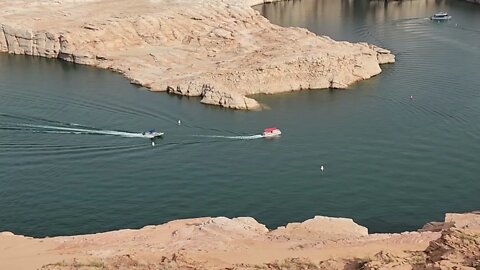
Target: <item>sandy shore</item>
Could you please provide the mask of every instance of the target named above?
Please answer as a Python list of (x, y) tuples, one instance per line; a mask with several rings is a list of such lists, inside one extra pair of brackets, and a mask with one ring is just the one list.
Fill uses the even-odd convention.
[(414, 269), (465, 269), (474, 269), (480, 267), (480, 215), (475, 213), (447, 214), (444, 222), (429, 223), (421, 231), (390, 234), (368, 234), (368, 229), (355, 223), (351, 219), (341, 218), (318, 217), (299, 223), (292, 223), (270, 231), (263, 225), (248, 217), (229, 219), (224, 217), (178, 220), (155, 226), (147, 226), (138, 230), (123, 230), (89, 235), (67, 236), (38, 239), (16, 235), (6, 232), (0, 233), (0, 269), (259, 269)]
[(318, 36), (302, 28), (286, 28), (274, 25), (249, 6), (264, 2), (260, 0), (241, 1), (237, 0), (101, 0), (15, 1), (0, 1), (0, 51), (16, 54), (23, 54), (54, 58), (113, 70), (121, 73), (135, 83), (156, 91), (166, 91), (173, 94), (201, 97), (201, 102), (236, 109), (258, 109), (262, 106), (248, 95), (263, 93), (269, 94), (315, 88), (344, 88), (357, 81), (367, 79), (381, 72), (380, 64), (394, 62), (394, 56), (387, 50), (364, 43), (337, 42), (325, 36)]

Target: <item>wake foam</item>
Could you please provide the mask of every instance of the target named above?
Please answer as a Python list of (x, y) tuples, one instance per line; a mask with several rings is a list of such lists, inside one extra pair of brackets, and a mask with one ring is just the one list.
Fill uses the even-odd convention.
[[(13, 126), (7, 127), (3, 127), (0, 129), (5, 129), (21, 131), (26, 131), (34, 133), (64, 134), (91, 135), (97, 135), (118, 136), (128, 138), (152, 138), (148, 136), (141, 133), (135, 132), (122, 131), (114, 130), (108, 130), (92, 128), (73, 123), (65, 124), (66, 126), (47, 125), (29, 124), (18, 123)], [(263, 138), (263, 135), (259, 134), (254, 135), (187, 135), (187, 136), (201, 138), (230, 139), (231, 140), (251, 140)]]
[(243, 140), (247, 140), (258, 139), (263, 138), (263, 136), (259, 134), (257, 135), (250, 135), (236, 136), (232, 136), (214, 135), (191, 135), (194, 137), (213, 138), (219, 138), (230, 139)]
[(124, 131), (106, 130), (97, 129), (75, 128), (56, 126), (42, 125), (24, 124), (17, 124), (21, 126), (40, 129), (37, 131), (41, 131), (47, 133), (70, 134), (78, 134), (99, 135), (103, 135), (118, 136), (130, 138), (149, 138), (149, 137), (140, 133), (128, 132)]

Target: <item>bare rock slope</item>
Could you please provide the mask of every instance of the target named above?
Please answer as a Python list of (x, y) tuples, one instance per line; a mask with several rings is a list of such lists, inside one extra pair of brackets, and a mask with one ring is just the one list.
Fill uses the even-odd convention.
[(200, 102), (237, 109), (257, 109), (261, 107), (257, 101), (246, 96), (261, 93), (274, 93), (313, 88), (344, 88), (356, 81), (369, 78), (381, 72), (380, 64), (394, 62), (394, 56), (387, 50), (364, 43), (338, 42), (324, 36), (318, 36), (304, 29), (275, 26), (248, 6), (260, 1), (218, 0), (72, 0), (44, 1), (10, 0), (0, 2), (0, 51), (15, 54), (23, 54), (62, 59), (67, 61), (115, 70), (123, 74), (133, 82), (155, 91), (166, 91), (174, 94), (203, 97)]
[[(366, 228), (355, 223), (350, 219), (318, 216), (300, 223), (292, 223), (271, 231), (252, 218), (244, 217), (230, 219), (225, 217), (189, 219), (172, 221), (162, 225), (145, 227), (138, 230), (123, 230), (89, 235), (67, 236), (38, 239), (14, 235), (8, 232), (0, 233), (0, 269), (358, 269), (358, 267), (390, 264), (394, 261), (407, 265), (412, 259), (407, 258), (413, 254), (423, 252), (428, 248), (433, 250), (429, 253), (440, 254), (445, 249), (433, 247), (430, 241), (438, 241), (446, 232), (408, 232), (397, 234), (369, 234)], [(458, 253), (464, 252), (459, 246)]]
[(436, 226), (427, 226), (419, 232), (407, 232), (391, 234), (369, 234), (366, 228), (355, 223), (350, 219), (318, 216), (300, 223), (292, 223), (274, 230), (270, 230), (252, 218), (244, 217), (230, 219), (225, 217), (189, 219), (172, 221), (162, 225), (145, 227), (138, 230), (123, 230), (89, 235), (67, 236), (38, 239), (15, 235), (8, 232), (0, 233), (0, 269), (41, 269), (45, 270), (76, 269), (229, 269), (389, 269), (428, 269), (432, 270), (463, 269), (480, 269), (480, 213), (468, 213), (466, 214), (447, 214), (444, 222), (436, 223)]
[(460, 214), (447, 214), (444, 222), (438, 224), (434, 230), (440, 230), (440, 237), (430, 242), (429, 246), (425, 250), (420, 252), (411, 251), (405, 254), (401, 255), (382, 252), (375, 255), (367, 262), (363, 265), (363, 269), (395, 269), (432, 270), (449, 270), (453, 269), (464, 270), (476, 270), (480, 269), (480, 212)]

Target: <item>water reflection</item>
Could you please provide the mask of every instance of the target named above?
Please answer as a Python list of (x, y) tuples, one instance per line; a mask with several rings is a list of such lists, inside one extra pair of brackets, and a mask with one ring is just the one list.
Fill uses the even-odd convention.
[(405, 1), (378, 1), (330, 0), (295, 0), (291, 1), (285, 1), (254, 7), (274, 23), (285, 26), (296, 26), (305, 27), (311, 30), (320, 28), (323, 32), (319, 33), (328, 35), (338, 39), (345, 40), (353, 36), (351, 33), (352, 29), (352, 23), (360, 27), (364, 25), (383, 23), (403, 19), (422, 18), (427, 18), (439, 10), (449, 10), (450, 3), (445, 0)]
[[(383, 71), (379, 76), (353, 85), (346, 91), (298, 93), (308, 102), (297, 103), (298, 107), (293, 105), (299, 98), (287, 97), (270, 96), (262, 100), (276, 108), (296, 107), (295, 113), (308, 123), (308, 132), (323, 132), (310, 141), (309, 149), (301, 154), (307, 153), (317, 145), (321, 145), (317, 151), (333, 146), (321, 159), (328, 159), (328, 172), (334, 164), (344, 175), (335, 175), (329, 187), (325, 185), (325, 179), (310, 182), (307, 189), (322, 195), (309, 197), (317, 199), (315, 209), (325, 215), (329, 214), (320, 208), (331, 202), (335, 215), (350, 216), (373, 231), (398, 231), (419, 228), (425, 221), (442, 219), (444, 213), (468, 211), (478, 208), (480, 187), (477, 180), (480, 175), (478, 149), (472, 151), (472, 146), (477, 144), (472, 134), (480, 134), (480, 110), (478, 90), (480, 86), (478, 64), (480, 60), (480, 8), (465, 1), (425, 0), (411, 1), (323, 0), (295, 0), (255, 7), (272, 22), (278, 25), (304, 27), (320, 35), (327, 35), (337, 40), (364, 41), (376, 44), (393, 51), (397, 61), (394, 65), (382, 66)], [(430, 15), (441, 10), (446, 11), (453, 16), (452, 21), (440, 23), (429, 20)], [(316, 191), (313, 187), (317, 182), (322, 184)], [(414, 102), (408, 99), (411, 95), (415, 96)], [(307, 198), (305, 189), (301, 197)], [(306, 128), (300, 125), (295, 131)], [(437, 200), (446, 196), (450, 199)]]

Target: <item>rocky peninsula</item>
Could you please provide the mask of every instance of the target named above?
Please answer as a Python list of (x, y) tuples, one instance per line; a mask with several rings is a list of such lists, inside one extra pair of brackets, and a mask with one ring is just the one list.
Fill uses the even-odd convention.
[(270, 230), (252, 218), (244, 217), (230, 219), (224, 217), (178, 220), (155, 226), (147, 226), (138, 230), (123, 230), (89, 235), (67, 236), (37, 239), (13, 234), (8, 232), (0, 233), (0, 269), (174, 269), (433, 269), (480, 269), (480, 213), (468, 213), (464, 214), (446, 214), (444, 222), (431, 222), (418, 231), (389, 234), (369, 234), (367, 229), (346, 218), (334, 218), (318, 216), (300, 223), (292, 223), (274, 230)]
[(381, 72), (380, 64), (394, 62), (394, 57), (389, 51), (370, 44), (335, 41), (325, 36), (318, 36), (305, 29), (280, 27), (272, 24), (249, 6), (270, 1), (260, 0), (142, 0), (135, 1), (123, 0), (76, 0), (38, 1), (0, 1), (0, 52), (46, 57), (113, 70), (121, 73), (133, 83), (143, 86), (153, 91), (166, 91), (172, 94), (201, 97), (201, 102), (236, 109), (258, 109), (262, 107), (255, 99), (246, 96), (263, 93), (269, 94), (306, 89), (329, 88), (344, 88), (357, 81), (367, 79)]

